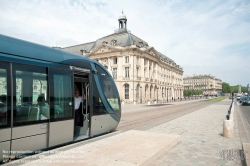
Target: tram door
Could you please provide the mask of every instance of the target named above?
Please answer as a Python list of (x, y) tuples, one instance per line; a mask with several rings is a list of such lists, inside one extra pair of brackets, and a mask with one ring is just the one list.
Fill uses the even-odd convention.
[(89, 109), (90, 111), (89, 102), (89, 78), (89, 74), (87, 73), (78, 72), (74, 72), (74, 84), (75, 96), (74, 101), (75, 99), (75, 106), (74, 104), (75, 110), (75, 119), (74, 136), (74, 141), (86, 138), (90, 137), (89, 136)]

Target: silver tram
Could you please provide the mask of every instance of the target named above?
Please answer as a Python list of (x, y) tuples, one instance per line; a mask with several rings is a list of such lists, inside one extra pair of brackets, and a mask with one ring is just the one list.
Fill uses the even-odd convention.
[[(96, 136), (114, 131), (118, 125), (121, 117), (121, 105), (118, 90), (112, 77), (106, 69), (98, 62), (82, 56), (21, 40), (2, 35), (0, 35), (0, 161), (4, 161), (9, 156), (16, 156), (32, 152), (32, 151), (44, 149)], [(75, 117), (74, 97), (76, 89), (83, 96), (85, 96), (80, 105), (78, 111), (80, 117), (77, 124)]]

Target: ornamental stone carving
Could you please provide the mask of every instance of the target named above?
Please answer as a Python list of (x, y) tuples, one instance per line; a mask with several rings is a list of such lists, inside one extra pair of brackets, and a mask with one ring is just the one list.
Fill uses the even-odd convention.
[(155, 53), (151, 50), (149, 53), (154, 56), (155, 56)]
[(109, 48), (103, 47), (101, 48), (96, 52), (99, 53), (111, 52), (111, 49)]

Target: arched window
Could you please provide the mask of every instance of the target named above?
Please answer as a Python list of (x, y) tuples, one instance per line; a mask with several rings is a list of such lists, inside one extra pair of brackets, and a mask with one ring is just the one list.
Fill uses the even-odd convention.
[(125, 99), (129, 99), (129, 84), (125, 84)]

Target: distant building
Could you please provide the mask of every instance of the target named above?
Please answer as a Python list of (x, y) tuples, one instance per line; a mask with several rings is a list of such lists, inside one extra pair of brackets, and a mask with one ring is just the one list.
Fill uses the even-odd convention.
[(141, 102), (145, 102), (149, 100), (162, 100), (179, 99), (183, 97), (183, 69), (173, 61), (173, 60), (154, 49), (154, 47), (149, 46), (147, 42), (132, 34), (127, 28), (127, 17), (122, 13), (118, 20), (119, 25), (119, 29), (112, 34), (101, 38), (95, 41), (91, 42), (68, 47), (62, 48), (60, 49), (67, 51), (83, 55), (98, 61), (106, 67), (113, 77), (118, 88), (121, 100), (129, 103), (134, 101)]
[(222, 81), (220, 79), (213, 77), (215, 76), (207, 75), (196, 75), (192, 76), (188, 76), (183, 78), (184, 86), (184, 90), (202, 90), (204, 95), (214, 95), (218, 93), (216, 92), (222, 92)]

